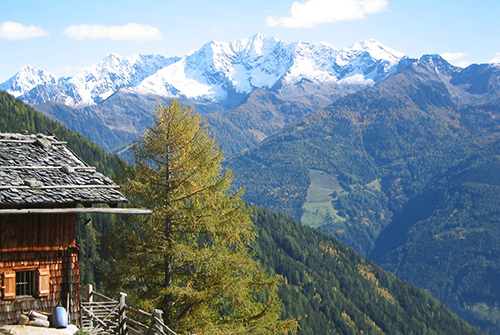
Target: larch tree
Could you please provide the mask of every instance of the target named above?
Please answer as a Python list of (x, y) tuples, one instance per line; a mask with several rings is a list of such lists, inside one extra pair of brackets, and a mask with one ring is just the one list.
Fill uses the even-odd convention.
[(194, 109), (175, 100), (165, 105), (160, 105), (155, 112), (153, 124), (132, 149), (135, 165), (129, 168), (124, 186), (129, 195), (153, 211), (152, 215), (141, 220), (130, 218), (125, 221), (116, 220), (113, 225), (110, 253), (115, 257), (108, 276), (108, 288), (126, 291), (137, 305), (145, 309), (163, 309), (165, 322), (174, 330), (181, 333), (216, 334), (280, 334), (296, 332), (296, 320), (280, 320), (281, 302), (277, 294), (278, 277), (267, 274), (258, 262), (252, 258), (251, 245), (255, 237), (249, 213), (240, 193), (231, 191), (231, 173), (222, 168), (223, 156), (199, 115)]

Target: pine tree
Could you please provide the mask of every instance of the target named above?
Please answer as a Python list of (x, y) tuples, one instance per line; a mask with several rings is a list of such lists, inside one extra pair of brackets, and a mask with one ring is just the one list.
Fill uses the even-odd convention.
[(144, 309), (158, 308), (163, 310), (165, 320), (171, 328), (179, 332), (207, 334), (280, 334), (295, 331), (296, 324), (294, 320), (280, 321), (281, 303), (277, 295), (278, 278), (267, 274), (256, 260), (252, 258), (250, 247), (255, 237), (249, 213), (238, 192), (230, 192), (232, 174), (222, 168), (223, 156), (197, 112), (175, 100), (156, 109), (154, 123), (133, 148), (136, 165), (128, 170), (129, 177), (125, 186), (128, 192), (154, 211), (151, 216), (141, 221), (134, 217), (126, 222), (115, 221), (112, 241), (115, 260), (109, 279), (109, 287), (124, 290)]

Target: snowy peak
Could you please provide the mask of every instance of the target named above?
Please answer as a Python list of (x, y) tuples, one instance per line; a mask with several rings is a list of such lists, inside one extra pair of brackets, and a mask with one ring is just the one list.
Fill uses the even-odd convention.
[(58, 78), (51, 73), (28, 66), (24, 68), (6, 82), (0, 85), (0, 89), (4, 90), (11, 94), (24, 100), (29, 103), (40, 103), (40, 94), (49, 101), (59, 102), (72, 107), (81, 107), (96, 104), (106, 99), (122, 87), (137, 86), (146, 78), (153, 74), (159, 69), (174, 63), (179, 58), (166, 58), (160, 55), (145, 55), (133, 56), (125, 58), (117, 54), (110, 54), (98, 63), (71, 78)]
[(254, 59), (262, 56), (267, 54), (275, 48), (280, 41), (274, 37), (268, 38), (260, 34), (257, 34), (247, 39), (244, 39), (230, 43), (230, 47), (234, 53), (239, 55), (241, 57)]
[(200, 50), (186, 57), (186, 63), (188, 67), (192, 67), (193, 69), (202, 70), (208, 74), (212, 74), (221, 71), (225, 72), (229, 70), (236, 57), (228, 44), (223, 42), (212, 41), (202, 46)]
[(146, 94), (150, 93), (191, 99), (211, 101), (218, 101), (226, 99), (230, 93), (249, 93), (256, 88), (268, 88), (275, 84), (285, 73), (289, 67), (291, 56), (290, 52), (283, 52), (284, 44), (274, 38), (266, 38), (261, 35), (255, 35), (251, 38), (230, 43), (211, 41), (202, 46), (198, 51), (191, 53), (175, 63), (162, 69), (132, 90), (137, 93)]
[(326, 43), (307, 43), (301, 42), (287, 43), (275, 38), (257, 34), (248, 38), (229, 43), (214, 41), (206, 43), (198, 50), (182, 57), (166, 58), (160, 55), (140, 55), (125, 57), (115, 54), (108, 55), (103, 60), (71, 78), (59, 78), (42, 71), (28, 68), (2, 84), (0, 88), (9, 91), (29, 103), (39, 103), (40, 99), (62, 103), (74, 107), (81, 107), (99, 104), (120, 90), (141, 95), (155, 95), (202, 101), (220, 101), (230, 98), (231, 94), (248, 94), (257, 88), (270, 89), (279, 82), (283, 85), (293, 85), (303, 79), (338, 85), (356, 85), (361, 88), (372, 85), (389, 75), (403, 55), (374, 40), (367, 40), (339, 50)]
[(123, 68), (129, 66), (128, 62), (126, 62), (125, 58), (115, 53), (112, 53), (104, 58), (104, 59), (93, 66), (88, 70), (90, 70), (94, 69), (107, 72), (120, 72)]
[(425, 65), (426, 66), (433, 69), (438, 72), (458, 72), (462, 69), (460, 68), (452, 65), (448, 62), (441, 56), (437, 54), (430, 54), (426, 55), (423, 55), (416, 63), (421, 66)]
[(58, 79), (56, 76), (48, 72), (35, 68), (31, 66), (27, 66), (22, 68), (18, 73), (0, 85), (0, 89), (7, 92), (15, 97), (21, 96), (30, 91), (38, 85), (55, 84), (57, 83)]
[(177, 59), (168, 59), (159, 55), (133, 56), (126, 58), (116, 54), (110, 54), (98, 63), (90, 67), (85, 71), (75, 76), (64, 83), (60, 83), (64, 86), (64, 91), (73, 92), (73, 106), (78, 107), (95, 104), (105, 100), (120, 89), (126, 87), (133, 87), (138, 85), (146, 78), (155, 73), (160, 69), (176, 61)]
[(388, 62), (394, 66), (398, 61), (406, 55), (396, 50), (390, 48), (373, 39), (369, 39), (359, 43), (355, 43), (347, 49), (355, 53), (366, 52), (374, 59)]
[(304, 78), (315, 81), (327, 81), (332, 83), (336, 83), (341, 86), (370, 86), (384, 79), (395, 71), (396, 66), (405, 55), (387, 47), (375, 40), (370, 39), (339, 50), (324, 42), (316, 43), (304, 43), (300, 42), (296, 43), (295, 52), (295, 61), (291, 71), (287, 75), (287, 79), (292, 82), (296, 82)]

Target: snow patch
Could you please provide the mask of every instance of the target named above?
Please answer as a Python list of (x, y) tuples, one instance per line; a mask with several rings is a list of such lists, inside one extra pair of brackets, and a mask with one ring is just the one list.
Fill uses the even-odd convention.
[(361, 74), (358, 73), (348, 77), (341, 79), (338, 83), (343, 86), (352, 85), (374, 86), (375, 82), (373, 79), (366, 78)]

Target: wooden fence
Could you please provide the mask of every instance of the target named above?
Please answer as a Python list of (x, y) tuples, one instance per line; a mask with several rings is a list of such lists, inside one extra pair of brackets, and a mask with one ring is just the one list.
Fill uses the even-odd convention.
[(120, 293), (118, 302), (97, 292), (93, 291), (92, 285), (88, 285), (80, 288), (85, 292), (85, 296), (81, 296), (80, 309), (80, 329), (90, 335), (98, 334), (102, 335), (112, 334), (123, 335), (127, 334), (136, 335), (177, 335), (173, 331), (168, 328), (163, 322), (161, 310), (154, 310), (152, 314), (126, 305), (126, 293)]

